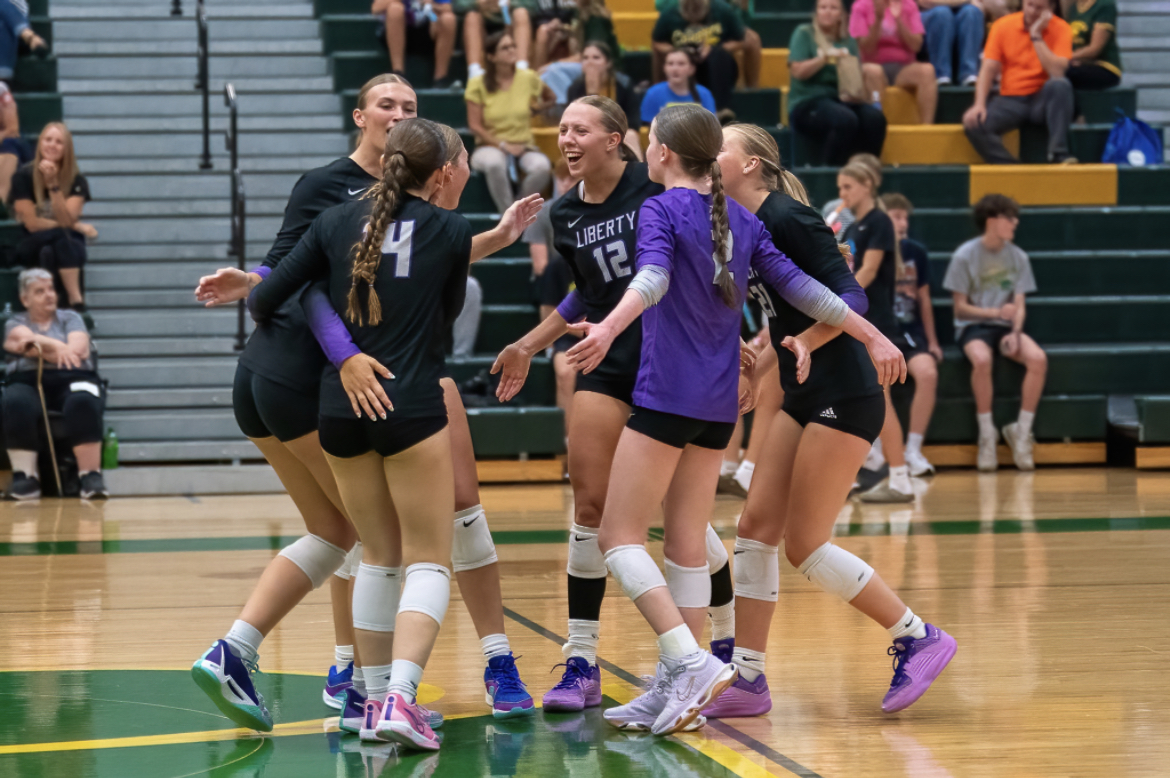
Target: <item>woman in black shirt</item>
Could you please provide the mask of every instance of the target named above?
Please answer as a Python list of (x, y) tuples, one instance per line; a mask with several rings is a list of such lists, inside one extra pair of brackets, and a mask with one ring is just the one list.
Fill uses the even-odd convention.
[(581, 57), (582, 73), (568, 88), (567, 96), (570, 103), (579, 98), (588, 95), (600, 95), (615, 101), (625, 114), (628, 126), (625, 135), (625, 142), (640, 162), (643, 158), (639, 134), (641, 126), (640, 101), (625, 73), (616, 73), (613, 53), (604, 42), (590, 41), (584, 46)]

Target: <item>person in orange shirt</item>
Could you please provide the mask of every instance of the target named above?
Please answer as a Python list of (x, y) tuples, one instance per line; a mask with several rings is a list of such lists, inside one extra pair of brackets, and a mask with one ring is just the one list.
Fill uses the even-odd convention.
[[(964, 113), (963, 122), (968, 139), (986, 162), (995, 164), (1019, 162), (1005, 147), (1001, 135), (1029, 123), (1046, 125), (1048, 132), (1048, 161), (1058, 163), (1076, 162), (1068, 153), (1067, 138), (1074, 107), (1074, 88), (1065, 76), (1072, 52), (1072, 31), (1069, 24), (1054, 14), (1054, 0), (1024, 0), (1022, 11), (1002, 17), (990, 28), (976, 87), (974, 105)], [(989, 101), (989, 96), (997, 76), (1001, 82), (999, 95)]]

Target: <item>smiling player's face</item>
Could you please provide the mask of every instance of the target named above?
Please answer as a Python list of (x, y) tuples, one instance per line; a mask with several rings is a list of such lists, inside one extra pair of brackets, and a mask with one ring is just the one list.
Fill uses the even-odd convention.
[(614, 143), (616, 134), (606, 133), (601, 121), (601, 112), (596, 108), (588, 105), (573, 103), (565, 109), (559, 127), (558, 146), (573, 178), (582, 178), (590, 167), (604, 161), (612, 149), (622, 142), (619, 136)]
[(381, 84), (371, 89), (368, 95), (365, 108), (355, 110), (355, 123), (363, 129), (363, 134), (377, 144), (380, 151), (384, 147), (386, 132), (403, 119), (417, 118), (418, 112), (417, 94), (410, 87), (400, 83)]

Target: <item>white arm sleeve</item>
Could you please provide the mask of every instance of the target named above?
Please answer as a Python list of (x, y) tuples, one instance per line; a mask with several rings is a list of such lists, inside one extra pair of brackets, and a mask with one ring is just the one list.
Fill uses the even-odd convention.
[(664, 268), (657, 265), (647, 265), (637, 272), (628, 288), (638, 292), (642, 300), (644, 307), (648, 309), (659, 302), (668, 290), (670, 282), (670, 273)]

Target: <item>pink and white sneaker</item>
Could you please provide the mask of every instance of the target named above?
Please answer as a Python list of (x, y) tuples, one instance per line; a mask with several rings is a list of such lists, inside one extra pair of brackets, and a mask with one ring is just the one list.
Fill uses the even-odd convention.
[(364, 713), (358, 733), (361, 741), (366, 742), (391, 742), (389, 738), (380, 736), (377, 730), (377, 725), (382, 715), (383, 709), (383, 704), (375, 699), (367, 699), (364, 708)]
[(407, 702), (399, 695), (390, 693), (381, 711), (381, 715), (376, 724), (376, 733), (380, 739), (395, 742), (412, 749), (435, 751), (439, 749), (441, 742), (429, 724), (427, 712), (419, 705)]

